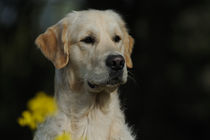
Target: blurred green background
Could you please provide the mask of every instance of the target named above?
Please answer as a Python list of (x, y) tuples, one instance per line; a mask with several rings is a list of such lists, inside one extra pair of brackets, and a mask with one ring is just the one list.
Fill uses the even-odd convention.
[(49, 26), (56, 23), (60, 19), (73, 10), (94, 9), (113, 9), (121, 14), (126, 21), (131, 34), (135, 39), (135, 45), (132, 57), (134, 64), (134, 68), (130, 70), (133, 74), (133, 78), (129, 78), (128, 83), (120, 89), (122, 102), (125, 109), (127, 120), (137, 134), (139, 140), (209, 140), (210, 138), (210, 36), (210, 0), (1, 0), (0, 3), (0, 126), (2, 138), (27, 140), (32, 139), (33, 133), (27, 128), (20, 127), (17, 123), (17, 119), (25, 108), (27, 101), (39, 91), (44, 91), (52, 95), (53, 91), (54, 67), (40, 52), (34, 44), (35, 38)]

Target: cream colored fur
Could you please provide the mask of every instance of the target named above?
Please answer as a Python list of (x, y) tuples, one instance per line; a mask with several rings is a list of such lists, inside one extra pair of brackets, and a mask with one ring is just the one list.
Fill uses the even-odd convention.
[[(82, 11), (69, 13), (69, 14), (56, 24), (48, 28), (46, 32), (42, 34), (36, 39), (36, 43), (46, 57), (53, 63), (56, 68), (55, 77), (55, 99), (58, 105), (58, 110), (56, 115), (47, 118), (45, 122), (40, 125), (35, 133), (34, 140), (53, 140), (56, 136), (66, 132), (71, 134), (73, 140), (79, 140), (84, 137), (88, 140), (134, 140), (131, 130), (126, 124), (124, 115), (121, 109), (117, 90), (120, 84), (111, 85), (106, 84), (109, 79), (109, 72), (105, 63), (107, 56), (111, 54), (121, 54), (125, 59), (127, 67), (132, 67), (132, 62), (130, 57), (133, 45), (133, 39), (127, 32), (125, 24), (119, 15), (110, 10), (103, 11), (95, 10), (88, 10), (86, 11)], [(94, 36), (95, 42), (93, 43), (85, 43), (82, 39), (89, 35)], [(123, 69), (122, 83), (126, 83), (127, 79), (127, 69), (125, 65)], [(114, 42), (112, 36), (119, 35), (121, 39), (119, 42)], [(96, 84), (97, 88), (92, 88), (88, 86), (88, 82)]]

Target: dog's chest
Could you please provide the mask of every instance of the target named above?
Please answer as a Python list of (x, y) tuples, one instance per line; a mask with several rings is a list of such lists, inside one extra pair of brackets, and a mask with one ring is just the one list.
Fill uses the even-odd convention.
[(112, 121), (111, 113), (104, 113), (99, 110), (94, 110), (81, 119), (78, 120), (72, 119), (71, 124), (72, 136), (73, 140), (75, 137), (75, 139), (94, 140), (108, 140), (109, 138), (111, 126), (111, 119)]

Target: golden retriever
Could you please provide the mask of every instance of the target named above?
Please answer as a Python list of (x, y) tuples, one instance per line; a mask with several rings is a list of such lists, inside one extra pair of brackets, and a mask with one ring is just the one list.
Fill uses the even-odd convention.
[(38, 36), (35, 42), (40, 49), (44, 56), (52, 62), (56, 68), (55, 73), (55, 99), (58, 106), (58, 111), (54, 116), (48, 117), (44, 123), (40, 124), (34, 136), (34, 140), (54, 140), (56, 136), (64, 133), (70, 133), (73, 140), (81, 140), (81, 138), (88, 140), (134, 140), (135, 138), (130, 129), (125, 122), (125, 118), (121, 108), (117, 91), (118, 87), (122, 84), (126, 83), (127, 79), (127, 67), (132, 68), (131, 54), (134, 42), (133, 38), (128, 34), (125, 23), (118, 14), (111, 10), (99, 11), (101, 10), (87, 10), (83, 11), (75, 11), (70, 13), (56, 24), (50, 27), (42, 34)]

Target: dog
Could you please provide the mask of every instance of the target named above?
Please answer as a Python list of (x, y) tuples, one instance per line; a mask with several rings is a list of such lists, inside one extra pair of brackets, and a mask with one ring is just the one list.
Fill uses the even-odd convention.
[(86, 10), (82, 11), (73, 11), (54, 25), (50, 27), (42, 34), (37, 37), (35, 42), (38, 47), (46, 58), (52, 62), (55, 67), (55, 98), (58, 108), (56, 114), (47, 118), (44, 123), (40, 124), (34, 136), (34, 140), (54, 140), (55, 137), (65, 132), (71, 134), (72, 140), (81, 140), (81, 138), (88, 140), (134, 140), (135, 137), (132, 131), (125, 122), (125, 117), (120, 105), (118, 90), (119, 86), (126, 83), (127, 79), (127, 67), (132, 68), (133, 66), (131, 58), (131, 54), (133, 49), (134, 40), (128, 33), (125, 23), (119, 14), (111, 10)]

